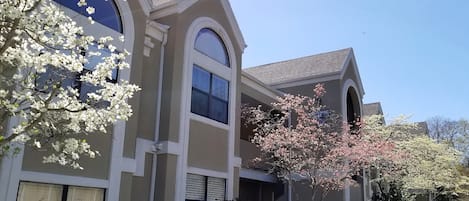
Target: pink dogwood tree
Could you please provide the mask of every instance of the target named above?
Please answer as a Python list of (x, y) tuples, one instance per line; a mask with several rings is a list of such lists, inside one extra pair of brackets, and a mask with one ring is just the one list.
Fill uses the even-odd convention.
[(277, 102), (272, 103), (273, 110), (267, 111), (260, 107), (244, 107), (243, 116), (247, 123), (255, 124), (254, 135), (251, 141), (256, 144), (261, 151), (261, 155), (256, 160), (268, 165), (272, 173), (276, 173), (279, 178), (290, 181), (294, 178), (308, 183), (312, 190), (312, 200), (318, 198), (322, 200), (330, 190), (341, 190), (348, 184), (357, 183), (351, 178), (356, 175), (360, 175), (361, 171), (374, 165), (377, 166), (384, 163), (392, 163), (396, 158), (396, 150), (392, 141), (386, 140), (372, 133), (366, 132), (361, 132), (360, 125), (351, 128), (347, 123), (343, 123), (341, 117), (333, 113), (320, 103), (321, 97), (326, 93), (323, 85), (319, 84), (314, 87), (314, 97), (287, 94), (278, 98)]

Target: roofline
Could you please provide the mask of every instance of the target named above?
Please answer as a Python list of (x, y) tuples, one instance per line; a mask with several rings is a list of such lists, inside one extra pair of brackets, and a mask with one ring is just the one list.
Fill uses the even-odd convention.
[[(153, 3), (152, 9), (150, 12), (150, 19), (155, 20), (174, 14), (180, 14), (193, 5), (199, 1), (197, 0), (170, 0), (156, 5)], [(220, 0), (221, 3), (224, 10), (230, 26), (232, 29), (238, 46), (242, 54), (247, 46), (234, 14), (231, 6), (228, 0)]]
[[(284, 88), (289, 87), (300, 86), (304, 85), (335, 80), (339, 79), (343, 79), (349, 63), (352, 62), (352, 65), (356, 73), (358, 83), (359, 93), (362, 99), (365, 93), (360, 75), (354, 54), (353, 48), (345, 48), (338, 50), (317, 54), (311, 56), (315, 56), (343, 50), (349, 49), (349, 51), (346, 58), (341, 66), (341, 70), (336, 72), (326, 73), (299, 78), (285, 81), (281, 82), (277, 82), (271, 83), (268, 85), (278, 88)], [(304, 56), (306, 57), (301, 57), (293, 59), (282, 61), (266, 64), (258, 66), (252, 68), (262, 67), (278, 63), (287, 62), (293, 60), (304, 58), (309, 56)]]
[(221, 2), (227, 16), (229, 22), (234, 32), (235, 37), (238, 44), (239, 48), (243, 54), (245, 47), (246, 49), (247, 45), (240, 29), (239, 24), (238, 24), (232, 8), (231, 5), (228, 0), (221, 0)]
[(275, 99), (279, 96), (283, 96), (285, 94), (284, 93), (272, 87), (267, 85), (251, 75), (244, 71), (241, 71), (241, 83), (243, 83), (261, 93), (274, 99)]
[(342, 65), (342, 67), (340, 72), (340, 76), (341, 80), (344, 76), (347, 68), (347, 66), (351, 61), (356, 75), (358, 79), (357, 80), (358, 82), (359, 92), (362, 99), (365, 94), (365, 93), (362, 82), (361, 77), (359, 72), (354, 54), (353, 48), (347, 48), (350, 49), (349, 53), (347, 56), (347, 57)]
[(295, 58), (288, 59), (279, 61), (271, 62), (272, 63), (263, 64), (256, 66), (246, 67), (246, 69), (253, 68), (259, 68), (276, 64), (298, 60), (310, 57), (321, 56), (319, 55), (329, 54), (335, 52), (341, 51), (349, 49), (353, 49), (349, 47), (350, 48), (346, 48), (330, 51), (326, 52), (322, 52), (317, 54), (302, 56)]

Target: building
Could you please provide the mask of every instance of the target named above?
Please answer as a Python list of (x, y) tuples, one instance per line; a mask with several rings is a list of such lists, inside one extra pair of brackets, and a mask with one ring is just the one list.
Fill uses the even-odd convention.
[[(45, 150), (33, 150), (27, 147), (14, 158), (3, 158), (0, 169), (0, 200), (14, 201), (47, 200), (61, 201), (76, 200), (151, 200), (165, 201), (200, 200), (286, 200), (285, 186), (274, 177), (260, 170), (248, 168), (245, 164), (258, 153), (255, 147), (247, 141), (250, 133), (241, 127), (240, 108), (241, 103), (252, 103), (269, 104), (274, 101), (276, 96), (286, 93), (312, 95), (312, 85), (319, 82), (324, 83), (328, 92), (323, 101), (328, 107), (343, 115), (345, 121), (352, 122), (362, 115), (362, 99), (364, 92), (352, 48), (241, 70), (242, 52), (246, 45), (228, 0), (151, 0), (114, 1), (110, 0), (95, 6), (108, 15), (95, 19), (98, 23), (88, 25), (86, 17), (80, 15), (78, 8), (64, 0), (57, 0), (66, 13), (74, 16), (87, 32), (95, 36), (108, 35), (127, 38), (124, 42), (115, 41), (115, 46), (121, 51), (125, 49), (133, 53), (128, 60), (131, 68), (118, 73), (116, 79), (123, 79), (139, 85), (143, 90), (129, 101), (133, 105), (134, 114), (129, 121), (116, 123), (111, 130), (112, 135), (91, 135), (87, 137), (90, 144), (99, 149), (101, 156), (94, 160), (83, 159), (81, 163), (86, 169), (80, 171), (49, 164), (41, 164)], [(368, 193), (366, 183), (358, 188), (348, 188), (342, 192), (332, 192), (328, 200), (366, 200)], [(303, 185), (296, 183), (294, 188), (295, 200), (308, 200), (308, 189)]]
[[(312, 89), (316, 83), (323, 83), (326, 90), (325, 96), (321, 98), (321, 102), (329, 109), (334, 111), (342, 116), (344, 121), (351, 123), (359, 119), (362, 114), (363, 107), (362, 100), (364, 92), (356, 62), (353, 52), (354, 51), (350, 48), (284, 61), (244, 69), (246, 79), (257, 80), (260, 85), (266, 85), (265, 89), (273, 89), (282, 93), (297, 94), (313, 97), (314, 93)], [(259, 90), (254, 90), (260, 87), (246, 81), (242, 83), (241, 92), (242, 94), (241, 103), (253, 105), (265, 104), (267, 105), (273, 102), (276, 94), (271, 94), (270, 99), (260, 96)], [(369, 198), (370, 191), (366, 181), (361, 187), (353, 187), (347, 188), (342, 192), (330, 192), (324, 200), (364, 200)], [(255, 153), (255, 146), (247, 141), (252, 133), (248, 128), (241, 131), (241, 156), (243, 163), (250, 161)], [(255, 182), (259, 186), (264, 186), (266, 182), (274, 183), (273, 178), (269, 181), (261, 176), (263, 174), (259, 172), (257, 177), (243, 173), (248, 171), (253, 172), (242, 167), (240, 181), (240, 189), (243, 190), (244, 185), (248, 185), (252, 186)], [(310, 200), (311, 196), (311, 191), (308, 186), (298, 181), (293, 184), (292, 200)], [(243, 191), (240, 191), (240, 198), (244, 196)]]

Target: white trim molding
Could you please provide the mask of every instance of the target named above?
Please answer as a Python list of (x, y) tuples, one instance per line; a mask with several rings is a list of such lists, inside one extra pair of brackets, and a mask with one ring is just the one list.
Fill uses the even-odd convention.
[(44, 173), (28, 171), (21, 171), (20, 180), (27, 181), (55, 184), (68, 185), (101, 188), (109, 188), (109, 181), (105, 179), (101, 179), (91, 178), (79, 176), (71, 176), (58, 174)]
[(194, 167), (187, 167), (187, 173), (197, 174), (200, 175), (212, 177), (222, 178), (226, 179), (229, 177), (228, 174), (229, 173), (217, 171), (200, 168)]
[(158, 2), (159, 1), (152, 0), (154, 1), (153, 5), (154, 7), (150, 13), (150, 19), (154, 20), (158, 19), (174, 14), (179, 14), (183, 12), (197, 2), (199, 0), (166, 0)]
[[(152, 42), (152, 38), (160, 42), (164, 43), (166, 38), (165, 38), (169, 28), (169, 26), (165, 25), (152, 21), (147, 21), (145, 30), (144, 49), (143, 54), (144, 52), (144, 56), (149, 57), (152, 49), (154, 48), (154, 43)], [(159, 59), (163, 60), (163, 57)]]
[(246, 49), (247, 45), (245, 41), (243, 36), (236, 19), (231, 6), (228, 0), (221, 0), (221, 2), (227, 16), (229, 22), (234, 33), (235, 37), (236, 40), (240, 50), (243, 54), (245, 47)]
[(235, 156), (233, 160), (233, 163), (234, 167), (241, 167), (242, 163), (242, 158), (240, 157)]
[(155, 150), (157, 153), (158, 154), (169, 154), (178, 155), (178, 156), (182, 154), (181, 149), (181, 144), (179, 143), (174, 142), (170, 141), (162, 141), (155, 144), (154, 143), (155, 149)]
[[(348, 89), (351, 88), (352, 88), (358, 96), (359, 93), (357, 89), (357, 84), (351, 79), (347, 79), (344, 83), (342, 87), (341, 99), (342, 111), (342, 116), (344, 121), (346, 122), (347, 120), (347, 97)], [(360, 114), (362, 114), (362, 101), (361, 97), (355, 97), (358, 99), (359, 103), (360, 110)]]

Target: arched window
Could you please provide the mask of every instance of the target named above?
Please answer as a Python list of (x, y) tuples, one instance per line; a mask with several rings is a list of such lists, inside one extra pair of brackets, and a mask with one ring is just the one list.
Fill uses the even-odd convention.
[(220, 37), (212, 30), (208, 28), (203, 28), (205, 29), (201, 29), (197, 35), (195, 43), (195, 49), (209, 57), (217, 61), (222, 64), (227, 66), (230, 67), (229, 62), (228, 54), (227, 53), (226, 48)]
[[(208, 28), (203, 28), (198, 33), (195, 40), (194, 51), (200, 53), (201, 57), (197, 60), (194, 61), (192, 74), (191, 112), (211, 119), (222, 123), (227, 124), (228, 120), (229, 92), (229, 82), (227, 78), (219, 74), (216, 74), (217, 70), (223, 69), (224, 70), (230, 69), (229, 58), (224, 44), (219, 36), (212, 30)], [(203, 62), (208, 60), (212, 60), (216, 62)]]
[(87, 7), (91, 7), (95, 8), (96, 12), (91, 15), (94, 21), (95, 21), (116, 31), (120, 33), (123, 33), (121, 18), (119, 11), (113, 0), (93, 0), (87, 1), (87, 6), (78, 7), (77, 1), (73, 0), (53, 0), (56, 2), (85, 16), (89, 16), (86, 10)]

